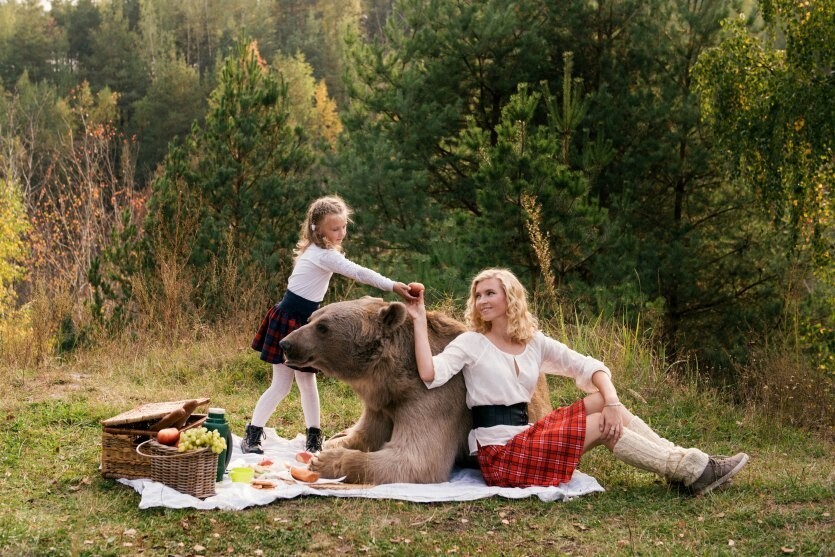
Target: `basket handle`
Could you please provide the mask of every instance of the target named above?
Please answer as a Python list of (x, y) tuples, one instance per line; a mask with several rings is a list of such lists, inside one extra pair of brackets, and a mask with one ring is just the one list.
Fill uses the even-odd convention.
[(139, 449), (154, 439), (149, 439), (137, 445), (135, 450), (140, 456), (153, 459), (154, 458), (159, 458), (164, 459), (188, 456), (205, 451), (211, 449), (208, 447), (202, 447), (198, 449), (194, 450), (186, 451), (168, 455), (157, 455), (144, 453)]

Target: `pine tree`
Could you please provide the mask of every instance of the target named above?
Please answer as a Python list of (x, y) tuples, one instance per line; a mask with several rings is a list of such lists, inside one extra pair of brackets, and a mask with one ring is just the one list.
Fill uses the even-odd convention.
[(211, 95), (209, 111), (203, 125), (195, 125), (185, 144), (171, 150), (153, 187), (145, 230), (151, 251), (183, 246), (190, 266), (199, 274), (206, 273), (213, 263), (239, 261), (242, 268), (257, 269), (259, 276), (268, 276), (273, 285), (280, 284), (287, 274), (298, 232), (297, 228), (307, 204), (317, 193), (310, 185), (306, 172), (312, 163), (311, 151), (301, 131), (290, 127), (287, 88), (262, 60), (254, 44), (241, 43), (222, 68), (218, 85)]

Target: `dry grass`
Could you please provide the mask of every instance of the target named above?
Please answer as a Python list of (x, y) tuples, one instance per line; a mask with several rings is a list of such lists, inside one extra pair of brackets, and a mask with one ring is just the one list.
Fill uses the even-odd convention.
[(770, 420), (786, 423), (821, 432), (831, 439), (835, 439), (835, 376), (813, 368), (806, 360), (787, 350), (765, 353), (753, 359), (741, 373), (742, 379), (741, 389), (750, 408)]

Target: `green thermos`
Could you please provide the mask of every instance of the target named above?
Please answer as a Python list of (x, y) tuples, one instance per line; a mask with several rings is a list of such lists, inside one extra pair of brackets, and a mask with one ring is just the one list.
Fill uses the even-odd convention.
[(230, 428), (226, 420), (225, 409), (221, 408), (209, 408), (208, 416), (203, 426), (209, 431), (217, 430), (219, 435), (226, 440), (226, 448), (218, 456), (217, 476), (215, 481), (222, 482), (224, 474), (232, 456), (232, 437)]

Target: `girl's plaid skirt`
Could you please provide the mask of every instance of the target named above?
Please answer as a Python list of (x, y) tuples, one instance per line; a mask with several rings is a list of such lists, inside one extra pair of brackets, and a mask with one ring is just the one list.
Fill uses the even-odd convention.
[(491, 486), (510, 487), (555, 486), (570, 480), (583, 452), (586, 426), (586, 414), (583, 399), (569, 406), (556, 409), (524, 431), (515, 436), (504, 445), (478, 446), (478, 461), (486, 483)]
[[(279, 343), (286, 336), (295, 330), (306, 324), (310, 316), (302, 313), (290, 312), (283, 309), (281, 303), (275, 305), (269, 309), (260, 326), (251, 345), (253, 349), (260, 352), (260, 358), (264, 361), (270, 363), (283, 363), (285, 358)], [(292, 368), (306, 372), (318, 372), (315, 368), (306, 367), (304, 368)]]

